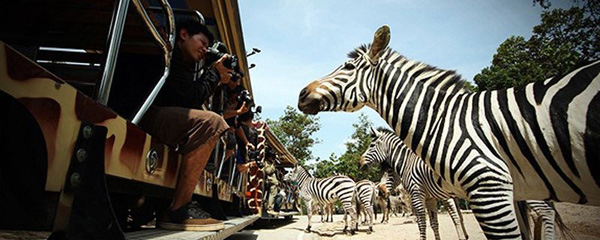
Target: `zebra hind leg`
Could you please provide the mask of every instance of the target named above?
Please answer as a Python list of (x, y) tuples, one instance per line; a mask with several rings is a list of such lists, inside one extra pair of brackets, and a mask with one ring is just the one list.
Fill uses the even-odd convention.
[(373, 228), (374, 214), (375, 216), (374, 212), (374, 208), (372, 207), (370, 207), (367, 211), (367, 212), (369, 215), (369, 228), (367, 232), (367, 234), (371, 234), (373, 232)]

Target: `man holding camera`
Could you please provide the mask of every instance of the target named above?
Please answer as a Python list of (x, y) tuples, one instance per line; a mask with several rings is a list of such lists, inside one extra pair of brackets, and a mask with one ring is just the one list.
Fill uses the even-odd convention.
[(222, 56), (203, 71), (200, 77), (196, 79), (195, 65), (206, 58), (208, 48), (215, 38), (205, 25), (196, 20), (188, 19), (177, 22), (177, 36), (172, 59), (170, 74), (152, 106), (148, 111), (140, 124), (147, 132), (173, 147), (184, 156), (183, 163), (180, 170), (178, 181), (170, 208), (162, 216), (158, 214), (157, 225), (165, 229), (178, 230), (192, 230), (203, 231), (220, 230), (224, 228), (223, 222), (210, 218), (210, 214), (201, 209), (198, 203), (192, 201), (193, 192), (198, 180), (206, 165), (213, 149), (220, 137), (229, 127), (221, 116), (213, 112), (201, 110), (203, 104), (213, 93), (219, 83), (228, 84), (234, 71), (223, 64), (229, 57), (229, 55)]

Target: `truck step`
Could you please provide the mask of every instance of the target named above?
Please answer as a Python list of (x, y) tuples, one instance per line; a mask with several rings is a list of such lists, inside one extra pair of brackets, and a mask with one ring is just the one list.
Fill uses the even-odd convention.
[(229, 217), (230, 220), (224, 221), (225, 229), (220, 231), (197, 232), (191, 231), (173, 231), (161, 229), (150, 229), (127, 233), (125, 235), (128, 240), (170, 240), (174, 239), (207, 240), (221, 240), (237, 232), (256, 221), (259, 217), (257, 214), (243, 217)]

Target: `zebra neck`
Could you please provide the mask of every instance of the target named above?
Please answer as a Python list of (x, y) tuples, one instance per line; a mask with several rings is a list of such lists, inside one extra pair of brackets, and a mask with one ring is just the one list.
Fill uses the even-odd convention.
[(406, 151), (410, 151), (399, 138), (394, 135), (389, 135), (388, 147), (390, 151), (388, 156), (386, 160), (396, 174), (401, 178), (407, 175), (410, 170), (408, 160), (410, 159), (407, 157)]
[(303, 169), (303, 170), (299, 172), (297, 179), (298, 183), (298, 186), (303, 186), (307, 183), (313, 181), (313, 179), (307, 171)]
[(424, 151), (423, 146), (432, 132), (436, 131), (434, 127), (452, 106), (457, 103), (452, 100), (461, 94), (468, 92), (459, 76), (452, 71), (438, 69), (425, 64), (404, 59), (398, 61), (381, 65), (379, 71), (376, 75), (371, 100), (368, 105), (380, 114), (383, 119), (393, 128), (397, 136), (411, 149), (421, 157)]

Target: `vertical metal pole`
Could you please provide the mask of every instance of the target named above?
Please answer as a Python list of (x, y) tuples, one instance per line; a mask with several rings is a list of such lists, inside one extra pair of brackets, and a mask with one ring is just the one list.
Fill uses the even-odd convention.
[(129, 4), (129, 0), (119, 0), (115, 9), (113, 13), (109, 35), (108, 43), (109, 43), (105, 65), (97, 96), (97, 101), (102, 104), (106, 105), (108, 101), (114, 73), (114, 69), (116, 64), (117, 56), (120, 46), (122, 34), (125, 23), (128, 8)]
[[(223, 144), (222, 151), (223, 149), (223, 155), (221, 156), (221, 160), (219, 166), (217, 174), (217, 178), (220, 178), (221, 176), (222, 171), (225, 160), (226, 160), (225, 157), (227, 149), (226, 148), (226, 144)], [(219, 154), (217, 152), (215, 155), (215, 164), (217, 163), (218, 157)], [(219, 141), (216, 143), (219, 144)], [(218, 148), (218, 145), (217, 146)]]

